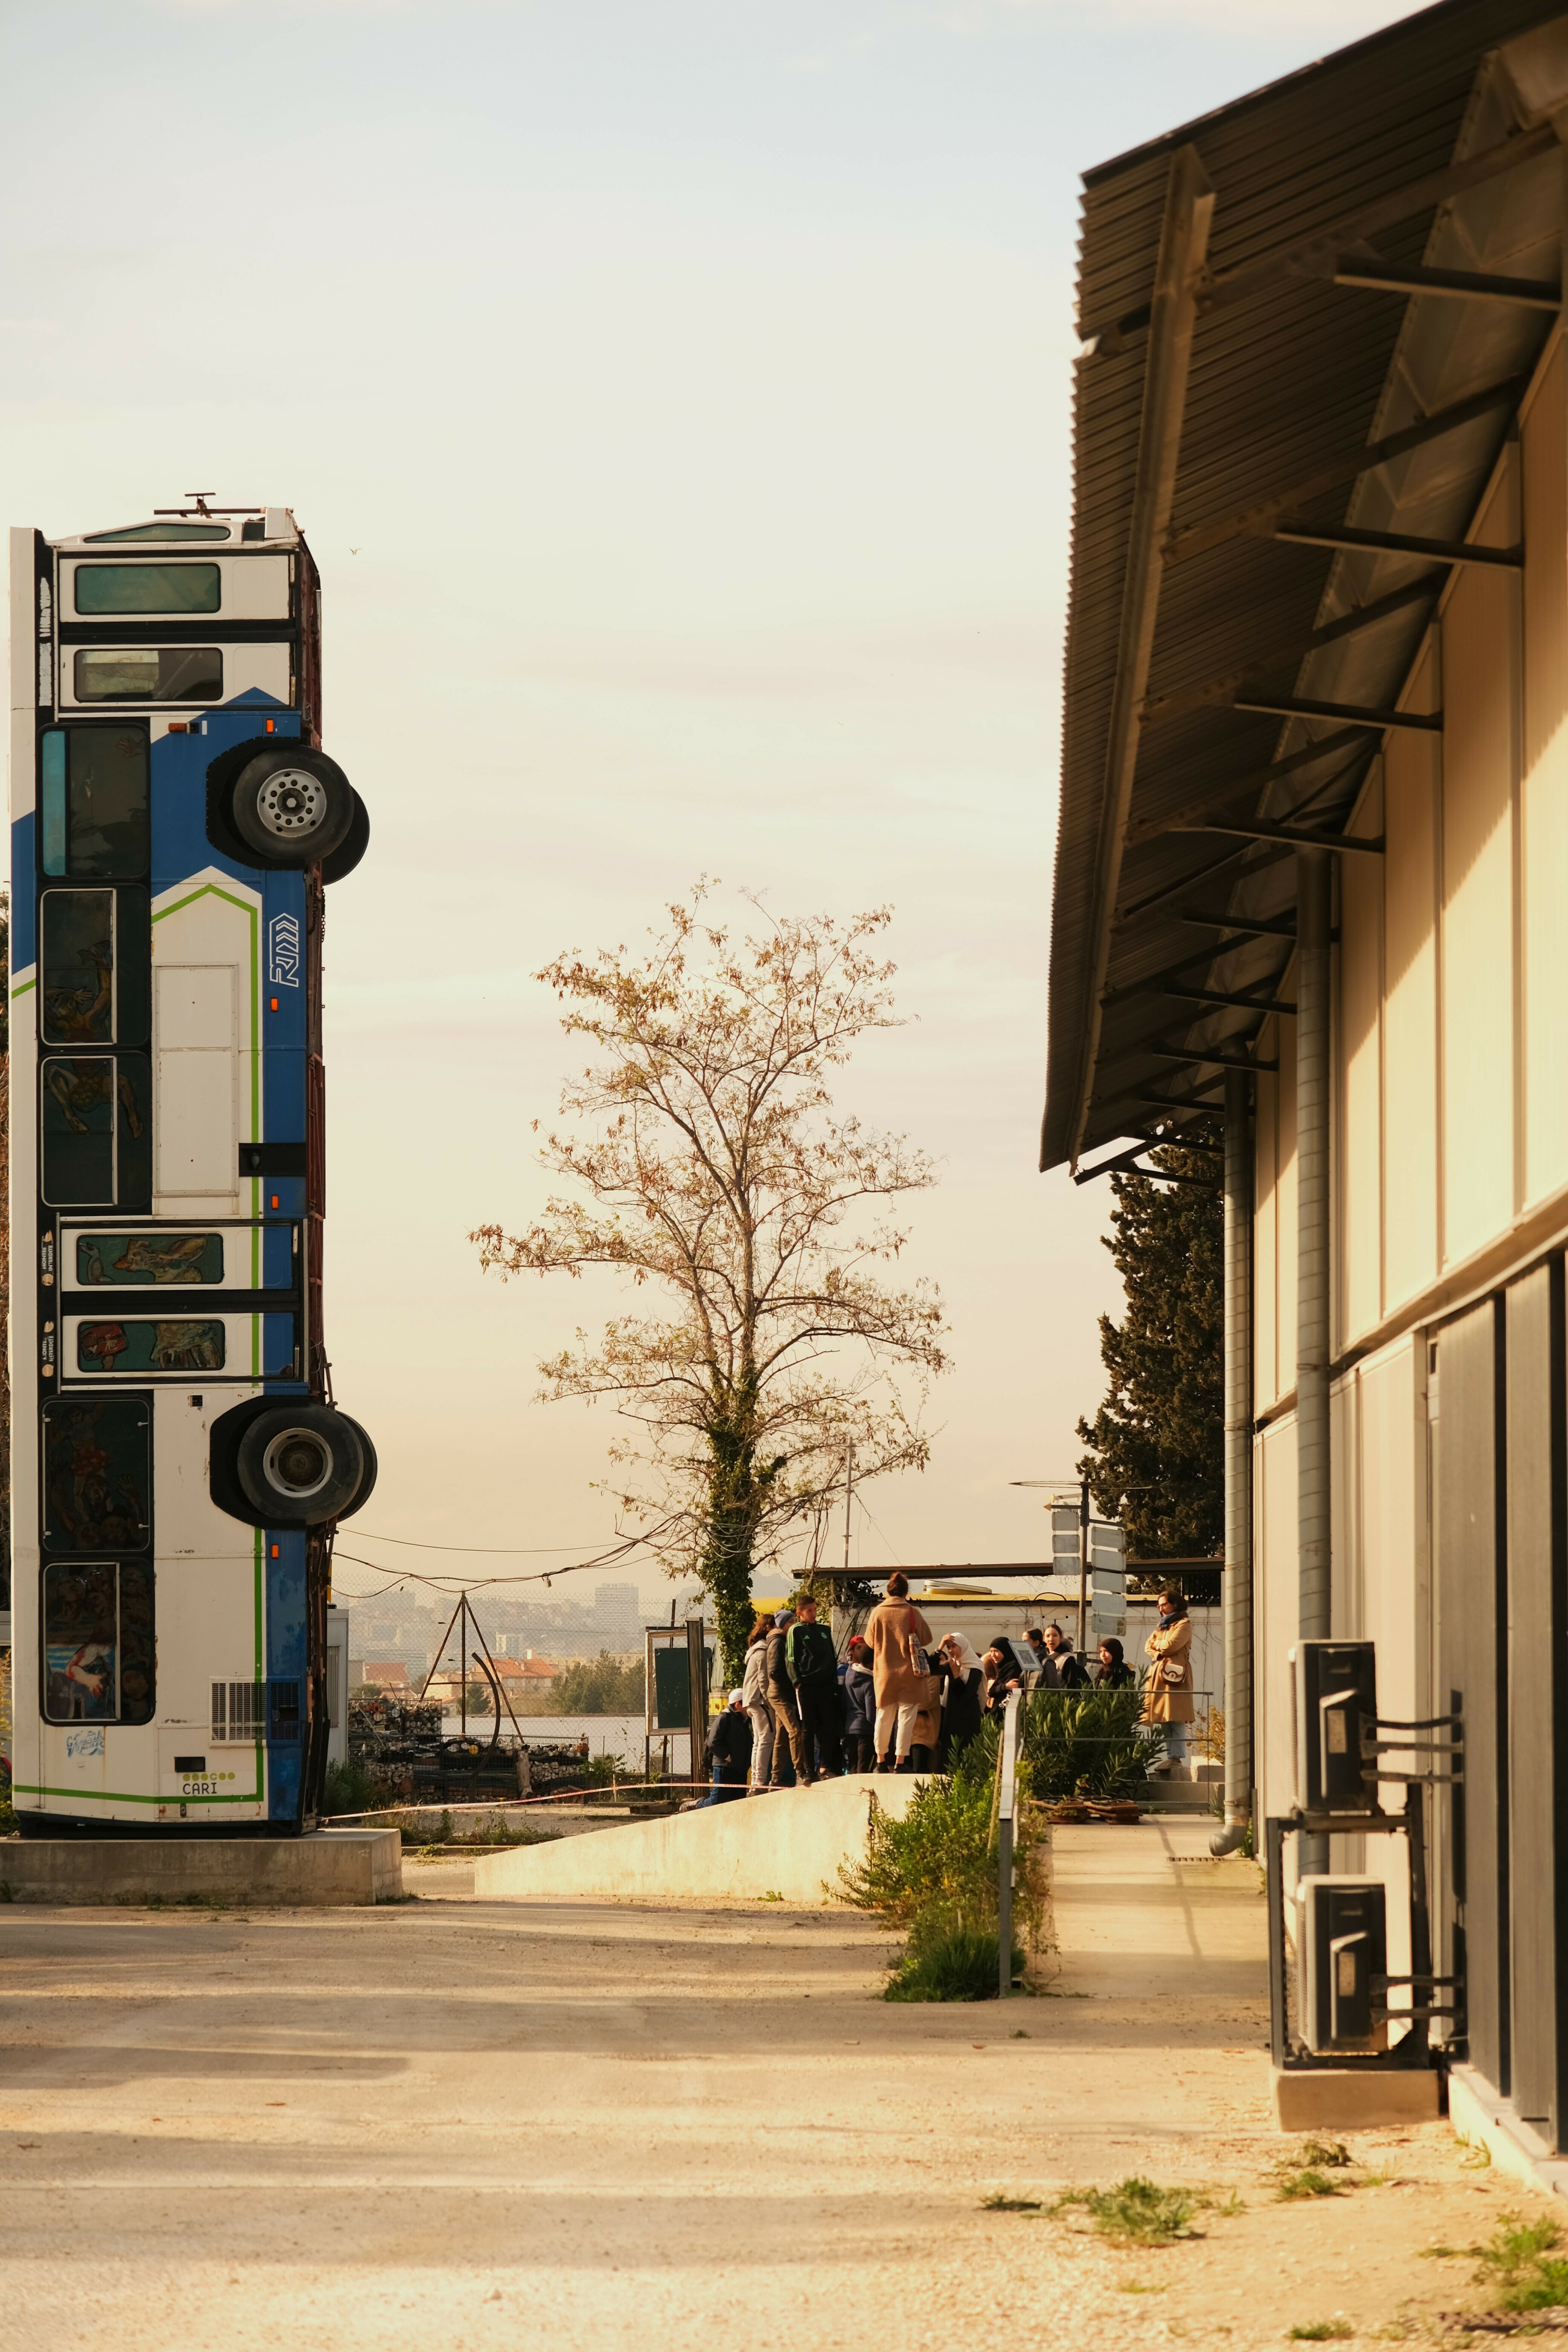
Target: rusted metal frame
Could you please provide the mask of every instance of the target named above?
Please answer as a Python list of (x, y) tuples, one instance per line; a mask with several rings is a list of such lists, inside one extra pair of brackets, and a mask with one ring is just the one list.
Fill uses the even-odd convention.
[(1296, 719), (1329, 719), (1380, 733), (1389, 729), (1441, 733), (1443, 726), (1442, 713), (1424, 714), (1401, 709), (1350, 705), (1308, 698), (1257, 695), (1235, 701), (1234, 709)]
[(1393, 293), (1400, 295), (1426, 294), (1460, 299), (1494, 301), (1555, 313), (1562, 309), (1562, 289), (1552, 283), (1489, 274), (1430, 268), (1422, 267), (1402, 268), (1379, 259), (1363, 264), (1342, 255), (1331, 271), (1298, 273), (1305, 277), (1320, 277), (1340, 288)]
[[(1210, 278), (1197, 293), (1197, 315), (1201, 318), (1279, 288), (1280, 281), (1323, 275), (1322, 262), (1363, 242), (1380, 230), (1401, 224), (1555, 150), (1559, 142), (1555, 123), (1550, 121), (1508, 139), (1461, 163), (1449, 163), (1307, 239), (1276, 250), (1273, 254)], [(1085, 339), (1094, 358), (1117, 356), (1151, 327), (1152, 306), (1142, 305)]]
[(1502, 407), (1515, 407), (1527, 391), (1531, 377), (1522, 372), (1367, 446), (1353, 456), (1325, 467), (1277, 498), (1174, 531), (1167, 541), (1163, 559), (1170, 563), (1208, 551), (1239, 536), (1263, 536), (1276, 520), (1289, 515), (1333, 488), (1347, 487), (1379, 467)]
[(1342, 526), (1319, 526), (1286, 520), (1275, 523), (1267, 534), (1279, 542), (1346, 551), (1415, 556), (1451, 565), (1471, 565), (1520, 570), (1523, 562), (1523, 547), (1494, 548), (1466, 541), (1450, 541)]
[(1314, 652), (1373, 625), (1417, 603), (1435, 600), (1447, 583), (1447, 571), (1426, 575), (1310, 632), (1307, 635), (1249, 661), (1243, 667), (1194, 687), (1146, 699), (1142, 714), (1144, 722), (1177, 718), (1206, 707), (1246, 707), (1236, 699), (1247, 682), (1289, 663), (1298, 663)]
[(1089, 1014), (1081, 1038), (1070, 1150), (1075, 1160), (1089, 1111), (1100, 1034), (1101, 1007), (1141, 730), (1140, 709), (1146, 691), (1163, 568), (1160, 551), (1168, 531), (1189, 379), (1197, 285), (1205, 265), (1215, 196), (1195, 149), (1188, 144), (1171, 158), (1151, 321), (1106, 764), (1106, 777), (1090, 908), (1091, 969), (1087, 993)]
[(1216, 818), (1184, 829), (1198, 832), (1219, 832), (1251, 839), (1289, 845), (1296, 848), (1311, 848), (1384, 855), (1384, 838), (1339, 835), (1275, 824), (1264, 820), (1229, 821)]

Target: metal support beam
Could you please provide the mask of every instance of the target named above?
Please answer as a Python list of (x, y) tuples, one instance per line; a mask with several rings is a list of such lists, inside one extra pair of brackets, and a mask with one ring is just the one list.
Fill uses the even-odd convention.
[(1391, 617), (1414, 604), (1435, 599), (1447, 583), (1447, 571), (1432, 572), (1406, 584), (1247, 663), (1245, 667), (1190, 688), (1146, 699), (1142, 715), (1145, 723), (1184, 716), (1195, 709), (1211, 707), (1258, 708), (1240, 698), (1248, 680), (1258, 680), (1288, 666), (1295, 667), (1309, 655)]
[(1428, 294), (1462, 299), (1497, 301), (1553, 313), (1562, 309), (1561, 289), (1552, 283), (1482, 273), (1394, 266), (1383, 261), (1360, 263), (1351, 257), (1342, 256), (1329, 275), (1334, 286), (1404, 295)]
[(1333, 835), (1258, 820), (1231, 822), (1216, 817), (1173, 830), (1236, 835), (1246, 838), (1295, 845), (1301, 848), (1315, 848), (1335, 853), (1342, 851), (1384, 855), (1384, 837)]
[(1501, 408), (1514, 408), (1529, 388), (1530, 376), (1523, 373), (1510, 377), (1322, 468), (1272, 499), (1188, 527), (1170, 536), (1163, 553), (1167, 563), (1204, 553), (1240, 535), (1266, 535), (1278, 519), (1288, 517), (1332, 488), (1345, 488), (1384, 465)]
[(1295, 1003), (1275, 999), (1181, 987), (1173, 985), (1158, 992), (1181, 1001), (1289, 1016), (1295, 1016), (1297, 1009)]
[[(1173, 963), (1106, 992), (1101, 1003), (1108, 1009), (1142, 995), (1170, 993), (1187, 1001), (1193, 992), (1182, 981), (1182, 976), (1198, 965), (1206, 970), (1221, 956), (1230, 951), (1229, 947), (1209, 947), (1192, 950)], [(1261, 1009), (1279, 1009), (1264, 1006), (1263, 1001), (1244, 995), (1195, 999), (1241, 1006), (1247, 1010), (1257, 1004)], [(1260, 981), (1258, 985), (1273, 984)]]
[(1253, 1811), (1253, 1559), (1252, 1555), (1253, 1425), (1253, 1297), (1252, 1139), (1247, 1078), (1231, 1071), (1225, 1079), (1224, 1278), (1225, 1675), (1225, 1829), (1210, 1842), (1217, 1854), (1235, 1851), (1242, 1843)]
[(1089, 928), (1094, 961), (1088, 994), (1089, 1013), (1081, 1041), (1071, 1145), (1075, 1160), (1084, 1134), (1099, 1049), (1103, 993), (1141, 730), (1139, 714), (1146, 691), (1163, 571), (1160, 551), (1167, 534), (1185, 407), (1197, 289), (1205, 263), (1215, 195), (1195, 148), (1186, 144), (1172, 156), (1153, 296), (1113, 695), (1108, 740), (1106, 784)]
[(1227, 807), (1246, 795), (1255, 799), (1268, 786), (1343, 751), (1352, 753), (1356, 759), (1363, 760), (1371, 753), (1364, 730), (1357, 728), (1346, 728), (1320, 738), (1216, 789), (1212, 783), (1199, 796), (1129, 827), (1129, 846), (1181, 827), (1190, 818)]
[(1466, 541), (1450, 541), (1341, 526), (1317, 526), (1287, 518), (1262, 534), (1282, 542), (1334, 549), (1414, 556), (1451, 565), (1471, 565), (1520, 570), (1523, 562), (1523, 548), (1494, 548)]
[(1154, 1043), (1131, 1049), (1147, 1057), (1177, 1064), (1250, 1071), (1276, 1071), (1279, 1067), (1278, 1060), (1261, 1060), (1239, 1054), (1227, 1054), (1221, 1047), (1188, 1047), (1179, 1050)]
[[(1298, 859), (1297, 1190), (1298, 1257), (1296, 1421), (1298, 1487), (1299, 1639), (1328, 1638), (1331, 1633), (1330, 1380), (1331, 1266), (1331, 1087), (1330, 981), (1332, 866), (1322, 851), (1302, 851)], [(1304, 1842), (1302, 1870), (1328, 1867), (1327, 1840)]]
[(1342, 723), (1380, 732), (1390, 729), (1441, 733), (1444, 722), (1442, 713), (1426, 714), (1331, 702), (1310, 698), (1260, 695), (1245, 699), (1237, 698), (1235, 709), (1288, 717), (1337, 719)]
[(1253, 916), (1206, 915), (1193, 909), (1178, 909), (1174, 919), (1186, 925), (1237, 934), (1237, 942), (1247, 937), (1278, 936), (1294, 940), (1298, 932), (1294, 918), (1270, 918)]

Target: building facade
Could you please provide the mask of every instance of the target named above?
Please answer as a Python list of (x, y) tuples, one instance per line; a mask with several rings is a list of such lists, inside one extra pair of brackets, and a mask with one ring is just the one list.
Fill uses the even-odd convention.
[[(1564, 1358), (1564, 1255), (1568, 1248), (1568, 365), (1559, 304), (1568, 209), (1568, 19), (1547, 9), (1450, 0), (1087, 178), (1062, 815), (1054, 907), (1049, 1073), (1042, 1162), (1089, 1178), (1180, 1136), (1209, 1144), (1227, 1216), (1227, 1804), (1234, 1828), (1296, 1802), (1289, 1650), (1303, 1636), (1375, 1639), (1381, 1715), (1463, 1718), (1464, 1781), (1435, 1791), (1428, 1850), (1439, 1972), (1464, 1978), (1464, 2017), (1434, 2029), (1476, 2097), (1538, 2156), (1568, 2144), (1568, 1381)], [(1335, 1838), (1331, 1866), (1386, 1875), (1394, 1923), (1405, 1898), (1401, 1840)]]

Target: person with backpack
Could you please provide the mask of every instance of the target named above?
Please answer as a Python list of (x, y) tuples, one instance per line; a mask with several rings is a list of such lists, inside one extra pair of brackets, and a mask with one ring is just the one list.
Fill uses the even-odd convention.
[(766, 1696), (775, 1726), (770, 1787), (775, 1790), (795, 1785), (811, 1778), (805, 1767), (805, 1746), (795, 1689), (789, 1675), (786, 1651), (788, 1633), (795, 1622), (795, 1612), (787, 1607), (776, 1613), (765, 1640)]
[(710, 1792), (693, 1810), (700, 1810), (744, 1797), (752, 1746), (752, 1728), (744, 1706), (742, 1689), (738, 1687), (730, 1691), (726, 1706), (713, 1721), (707, 1744), (712, 1769)]
[(846, 1661), (838, 1669), (843, 1707), (843, 1734), (847, 1770), (858, 1773), (872, 1772), (876, 1760), (875, 1732), (876, 1706), (872, 1653), (862, 1634), (850, 1635)]
[(799, 1776), (809, 1786), (818, 1777), (840, 1777), (843, 1772), (842, 1740), (842, 1705), (837, 1678), (837, 1663), (830, 1631), (817, 1622), (816, 1600), (808, 1596), (800, 1601), (796, 1620), (786, 1635), (785, 1658), (799, 1712), (805, 1764)]
[(931, 1746), (915, 1738), (918, 1718), (934, 1721), (938, 1685), (929, 1664), (931, 1631), (921, 1612), (909, 1600), (908, 1579), (899, 1570), (889, 1579), (886, 1598), (871, 1614), (870, 1630), (877, 1710), (875, 1738), (878, 1772), (931, 1769)]

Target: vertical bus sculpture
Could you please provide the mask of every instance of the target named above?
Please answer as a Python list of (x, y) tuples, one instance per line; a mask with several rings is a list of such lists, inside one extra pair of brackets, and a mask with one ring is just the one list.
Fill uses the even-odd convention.
[(368, 1499), (376, 1460), (367, 1433), (333, 1404), (321, 1326), (325, 1103), (321, 1038), (323, 887), (353, 870), (369, 838), (363, 803), (320, 743), (319, 573), (289, 509), (212, 509), (200, 499), (147, 520), (48, 542), (29, 529), (11, 532), (11, 1296), (14, 1798), (24, 1833), (294, 1833), (317, 1815), (326, 1761), (325, 1618), (333, 1523)]

